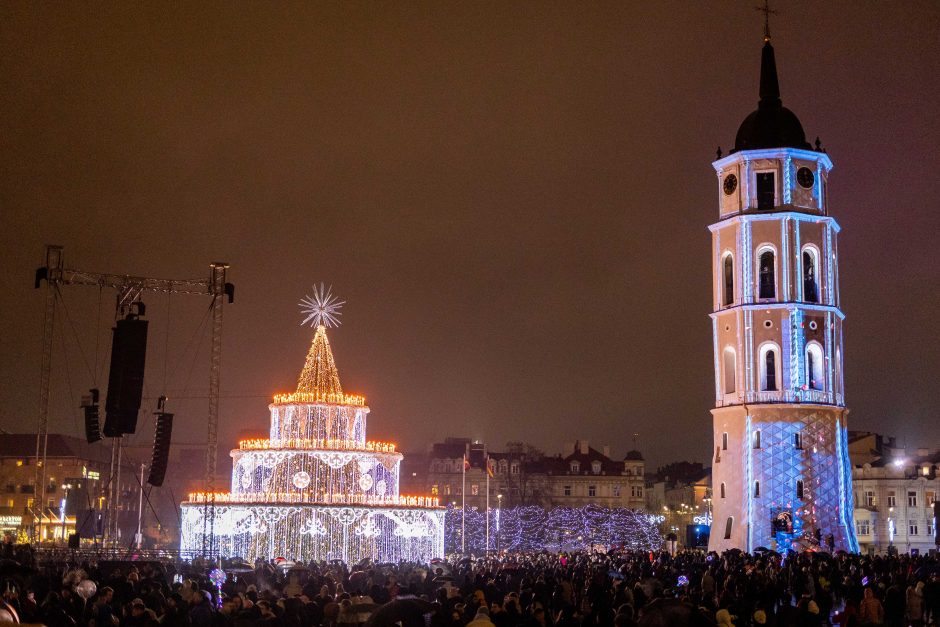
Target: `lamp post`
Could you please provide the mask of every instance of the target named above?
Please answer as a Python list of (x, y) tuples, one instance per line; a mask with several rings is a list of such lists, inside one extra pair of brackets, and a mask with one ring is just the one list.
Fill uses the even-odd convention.
[(496, 551), (498, 557), (500, 553), (500, 526), (501, 504), (503, 497), (501, 493), (497, 495), (497, 505), (496, 528)]

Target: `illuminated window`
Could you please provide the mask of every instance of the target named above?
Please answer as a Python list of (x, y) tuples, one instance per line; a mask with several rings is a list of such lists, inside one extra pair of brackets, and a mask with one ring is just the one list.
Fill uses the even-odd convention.
[(730, 540), (731, 538), (733, 523), (733, 517), (727, 517), (724, 536), (724, 540)]
[(727, 253), (723, 258), (722, 266), (723, 278), (723, 284), (722, 304), (726, 306), (734, 304), (734, 265), (732, 253)]
[(803, 297), (804, 301), (816, 303), (818, 299), (817, 281), (818, 253), (814, 248), (808, 247), (804, 247), (802, 255), (803, 273)]
[(764, 249), (759, 254), (758, 262), (759, 274), (759, 298), (764, 299), (771, 299), (775, 298), (775, 255), (772, 250)]
[(775, 172), (758, 172), (756, 175), (757, 201), (757, 208), (760, 210), (772, 210), (775, 205)]
[(821, 346), (815, 342), (810, 342), (806, 348), (806, 384), (809, 389), (820, 390), (824, 390), (824, 379), (823, 375), (824, 367), (823, 352)]
[(437, 486), (436, 484), (431, 486), (431, 494), (436, 496), (437, 495), (439, 494), (438, 484)]
[(730, 394), (735, 392), (736, 353), (733, 347), (726, 347), (723, 352), (723, 366), (724, 394)]
[(926, 505), (929, 506), (933, 505), (936, 500), (936, 495), (935, 491), (928, 490), (925, 494)]

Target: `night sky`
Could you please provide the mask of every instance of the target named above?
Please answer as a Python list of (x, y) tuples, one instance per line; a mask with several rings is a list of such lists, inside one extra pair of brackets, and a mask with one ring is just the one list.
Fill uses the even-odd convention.
[[(756, 107), (763, 17), (743, 2), (550, 3), (546, 2), (380, 3), (2, 3), (0, 11), (0, 429), (34, 431), (38, 406), (43, 294), (32, 286), (46, 243), (62, 244), (68, 267), (158, 277), (205, 278), (211, 260), (229, 261), (237, 301), (225, 311), (220, 449), (230, 449), (240, 433), (266, 431), (270, 394), (293, 390), (314, 330), (302, 327), (297, 301), (323, 280), (345, 301), (343, 325), (329, 333), (345, 390), (365, 395), (372, 410), (369, 435), (413, 452), (449, 434), (483, 438), (497, 446), (522, 438), (552, 453), (579, 437), (622, 456), (636, 440), (652, 466), (680, 459), (708, 461), (713, 393), (709, 224), (717, 219), (718, 190), (711, 164), (717, 147), (730, 148), (739, 123)], [(780, 2), (772, 24), (783, 102), (799, 116), (811, 142), (818, 134), (834, 162), (829, 209), (839, 222), (846, 382), (851, 428), (893, 433), (907, 446), (940, 446), (937, 237), (940, 232), (940, 4), (927, 0), (907, 2)], [(151, 326), (145, 412), (166, 392), (177, 414), (176, 442), (204, 442), (208, 368), (207, 297), (146, 295)], [(81, 435), (79, 396), (105, 373), (114, 294), (92, 288), (68, 287), (56, 328), (50, 431)], [(149, 443), (153, 430), (145, 420), (132, 441)]]

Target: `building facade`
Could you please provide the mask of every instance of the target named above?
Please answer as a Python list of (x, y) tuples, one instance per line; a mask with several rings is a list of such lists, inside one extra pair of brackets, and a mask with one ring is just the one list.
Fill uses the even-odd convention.
[[(58, 434), (48, 434), (45, 463), (45, 503), (37, 508), (36, 497), (43, 492), (36, 487), (36, 433), (21, 434), (0, 434), (0, 532), (22, 541), (35, 539), (34, 533), (38, 533), (42, 542), (64, 543), (70, 534), (79, 531), (86, 539), (101, 534), (99, 518), (107, 508), (107, 489), (111, 458), (110, 445), (104, 442), (88, 445), (84, 439)], [(132, 538), (136, 527), (139, 486), (134, 468), (123, 464), (115, 512), (118, 517), (118, 533)]]
[(842, 312), (840, 308), (837, 236), (840, 227), (828, 212), (828, 177), (833, 163), (818, 143), (810, 147), (798, 118), (781, 104), (773, 47), (767, 37), (762, 51), (759, 107), (740, 124), (732, 153), (712, 163), (717, 175), (720, 220), (712, 225), (714, 389), (713, 523), (708, 549), (719, 551), (735, 548), (749, 551), (759, 546), (798, 550), (823, 545), (857, 551), (851, 503), (851, 468), (847, 452), (842, 363)]
[(862, 553), (881, 554), (893, 552), (925, 554), (940, 547), (940, 535), (936, 526), (940, 493), (940, 450), (920, 448), (912, 451), (897, 446), (894, 438), (887, 438), (871, 433), (852, 433), (850, 437), (850, 453), (853, 463), (853, 488), (855, 526)]
[[(489, 487), (489, 507), (509, 507), (521, 505), (537, 505), (547, 509), (558, 507), (580, 507), (590, 504), (606, 507), (645, 509), (644, 482), (645, 463), (639, 451), (632, 450), (621, 460), (612, 459), (606, 446), (600, 451), (589, 446), (588, 441), (582, 440), (566, 445), (562, 454), (547, 456), (530, 446), (515, 442), (501, 451), (487, 449), (485, 445), (465, 438), (447, 438), (444, 442), (435, 444), (426, 458), (427, 472), (423, 482), (429, 492), (439, 497), (442, 503), (459, 506), (464, 501), (468, 507), (487, 508), (487, 487)], [(417, 479), (418, 470), (413, 468), (411, 480)], [(487, 473), (487, 459), (491, 469)], [(466, 499), (462, 492), (466, 485)]]
[(660, 468), (648, 478), (646, 491), (648, 511), (660, 519), (660, 527), (665, 539), (672, 534), (676, 537), (677, 548), (706, 548), (712, 519), (711, 508), (711, 469), (705, 467), (700, 463), (676, 462)]

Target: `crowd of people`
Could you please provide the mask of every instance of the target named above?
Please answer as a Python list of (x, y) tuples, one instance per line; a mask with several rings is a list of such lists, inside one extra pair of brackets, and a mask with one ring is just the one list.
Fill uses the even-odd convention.
[(427, 564), (361, 564), (350, 567), (340, 562), (300, 564), (245, 563), (231, 562), (221, 564), (132, 561), (73, 561), (69, 556), (5, 559), (0, 570), (3, 598), (0, 619), (65, 627), (347, 627), (362, 625), (417, 627), (566, 627), (656, 625), (780, 626), (873, 625), (926, 627), (940, 622), (940, 561), (934, 556), (869, 556), (817, 553), (797, 555), (683, 552), (676, 555), (613, 551), (608, 553), (514, 554), (485, 558), (456, 557)]

